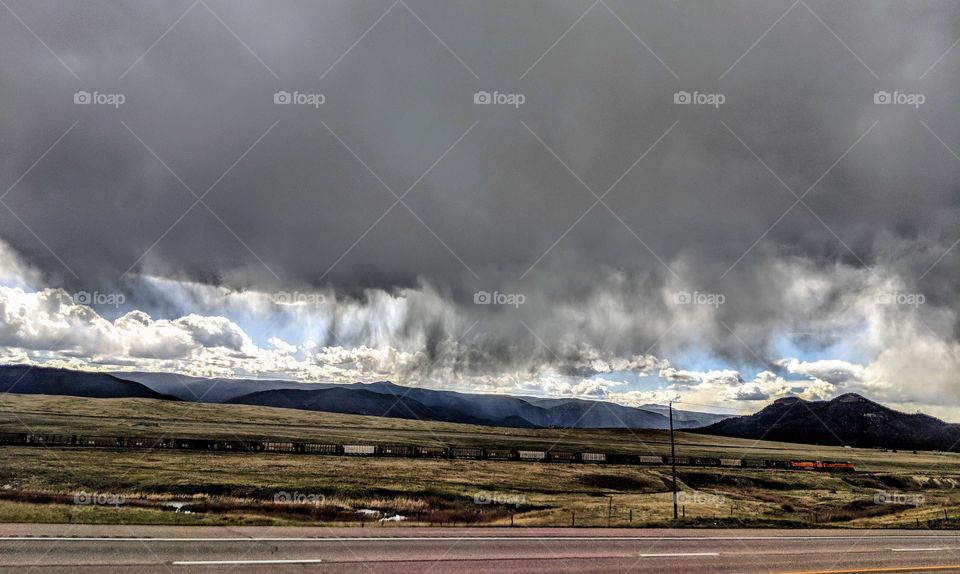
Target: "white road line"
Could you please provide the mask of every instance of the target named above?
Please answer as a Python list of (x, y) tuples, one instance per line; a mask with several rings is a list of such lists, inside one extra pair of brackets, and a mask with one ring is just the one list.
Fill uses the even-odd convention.
[[(0, 541), (103, 541), (126, 542), (318, 542), (329, 541), (333, 542), (396, 541), (519, 541), (527, 540), (536, 541), (697, 541), (769, 541), (792, 540), (855, 540), (859, 536), (713, 536), (703, 537), (683, 536), (670, 537), (638, 536), (406, 536), (312, 537), (305, 536), (297, 537), (152, 537), (68, 536), (0, 536)], [(890, 535), (866, 535), (872, 539), (927, 539), (960, 538), (960, 533), (944, 534)]]
[(914, 552), (937, 551), (947, 551), (951, 549), (945, 548), (891, 548), (890, 550), (893, 552)]
[(719, 553), (715, 552), (704, 552), (700, 553), (667, 553), (645, 554), (640, 554), (640, 557), (650, 558), (655, 557), (692, 557), (715, 556), (719, 556)]
[(177, 560), (171, 563), (175, 566), (221, 566), (227, 564), (314, 564), (324, 561), (319, 559), (308, 559), (301, 560)]

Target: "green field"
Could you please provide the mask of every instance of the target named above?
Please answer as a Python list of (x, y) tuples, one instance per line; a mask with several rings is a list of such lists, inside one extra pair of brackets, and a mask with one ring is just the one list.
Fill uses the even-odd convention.
[[(383, 524), (376, 519), (401, 514), (405, 524), (437, 525), (454, 523), (578, 526), (665, 525), (673, 521), (669, 468), (608, 465), (331, 457), (299, 455), (31, 447), (0, 447), (0, 521), (165, 523), (184, 524)], [(685, 525), (793, 525), (956, 527), (960, 513), (960, 456), (827, 447), (721, 438), (678, 432), (678, 456), (785, 459), (812, 458), (852, 461), (859, 471), (851, 476), (792, 471), (680, 467), (678, 474)], [(0, 432), (15, 432), (160, 437), (284, 438), (319, 442), (472, 446), (661, 454), (669, 453), (669, 433), (662, 431), (542, 429), (507, 429), (246, 406), (181, 403), (136, 399), (92, 399), (30, 395), (0, 395)], [(76, 504), (77, 493), (96, 499), (104, 504)], [(172, 503), (186, 504), (178, 513)]]

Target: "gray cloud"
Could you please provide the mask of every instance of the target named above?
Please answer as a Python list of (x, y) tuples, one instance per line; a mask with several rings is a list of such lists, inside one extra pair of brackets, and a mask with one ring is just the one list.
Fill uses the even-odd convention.
[[(385, 2), (209, 2), (197, 5), (151, 49), (151, 45), (192, 5), (187, 1), (150, 5), (9, 1), (10, 6), (78, 76), (78, 81), (14, 18), (0, 20), (0, 173), (4, 190), (25, 175), (3, 199), (12, 211), (0, 210), (0, 235), (56, 285), (70, 290), (126, 290), (133, 305), (174, 319), (204, 304), (146, 288), (125, 272), (266, 292), (304, 290), (325, 292), (338, 305), (378, 311), (376, 297), (418, 290), (387, 336), (371, 315), (344, 313), (309, 326), (311, 338), (324, 345), (377, 344), (417, 350), (458, 372), (537, 371), (558, 364), (570, 374), (603, 373), (596, 362), (697, 352), (767, 369), (775, 362), (779, 337), (807, 351), (882, 353), (889, 341), (863, 343), (850, 335), (871, 311), (861, 305), (882, 289), (925, 294), (923, 309), (883, 307), (883, 317), (919, 316), (944, 346), (956, 344), (958, 259), (948, 248), (957, 240), (958, 182), (960, 127), (955, 115), (960, 47), (936, 62), (960, 35), (960, 12), (955, 3), (830, 2), (674, 2), (598, 4), (538, 61), (591, 2), (492, 2), (465, 6), (431, 1)], [(72, 104), (75, 90), (123, 93), (128, 101), (119, 109)], [(321, 108), (273, 105), (276, 90), (324, 93)], [(524, 93), (522, 108), (474, 105), (476, 90)], [(672, 103), (678, 90), (725, 94), (721, 108)], [(874, 92), (923, 92), (924, 106), (875, 105)], [(525, 295), (521, 307), (473, 305), (475, 291)], [(682, 293), (724, 297), (722, 305), (677, 304)], [(479, 320), (453, 359), (440, 351)], [(181, 326), (204, 346), (212, 334), (187, 322)], [(241, 335), (217, 328), (227, 347), (242, 345)], [(30, 167), (74, 122), (79, 122), (35, 167)], [(207, 202), (199, 206), (178, 178)]]

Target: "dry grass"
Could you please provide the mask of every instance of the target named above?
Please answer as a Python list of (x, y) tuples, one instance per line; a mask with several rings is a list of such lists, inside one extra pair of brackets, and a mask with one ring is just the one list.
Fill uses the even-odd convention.
[[(641, 526), (670, 524), (673, 516), (669, 469), (661, 467), (333, 457), (269, 454), (56, 449), (41, 447), (0, 447), (0, 521), (161, 523), (182, 524), (358, 524), (377, 520), (375, 516), (357, 514), (362, 509), (402, 515), (419, 524), (458, 523), (570, 526)], [(950, 525), (960, 516), (960, 460), (954, 455), (900, 453), (745, 441), (678, 433), (678, 456), (845, 459), (854, 461), (861, 471), (851, 476), (785, 471), (681, 467), (679, 477), (686, 526), (805, 526), (810, 524), (863, 527)], [(129, 399), (96, 399), (0, 395), (0, 430), (76, 434), (167, 436), (283, 437), (330, 442), (507, 446), (665, 454), (668, 447), (663, 431), (505, 429), (229, 405), (200, 405)], [(72, 496), (77, 492), (124, 494), (127, 502), (119, 507), (72, 504)], [(922, 505), (875, 504), (877, 491), (923, 496)], [(309, 503), (274, 503), (278, 492), (309, 497)], [(192, 503), (179, 513), (164, 504), (174, 499)]]

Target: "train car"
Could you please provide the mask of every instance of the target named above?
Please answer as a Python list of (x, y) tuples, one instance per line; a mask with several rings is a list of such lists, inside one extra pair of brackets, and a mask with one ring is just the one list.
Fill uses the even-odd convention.
[(452, 448), (448, 450), (450, 458), (467, 459), (481, 459), (485, 456), (482, 448)]
[(817, 470), (817, 461), (790, 460), (789, 464), (789, 468), (796, 470)]
[(605, 453), (599, 453), (585, 452), (580, 454), (580, 461), (587, 463), (606, 463), (607, 458)]
[(551, 451), (548, 456), (548, 460), (555, 462), (577, 462), (577, 453), (569, 452), (561, 452)]
[[(675, 465), (687, 466), (691, 465), (691, 457), (675, 457)], [(672, 464), (673, 462), (669, 456), (665, 456), (663, 460), (664, 460), (664, 464)]]
[(827, 472), (854, 472), (854, 464), (847, 462), (842, 462), (798, 460), (791, 460), (788, 467), (795, 470), (803, 470)]
[(331, 455), (341, 454), (340, 451), (339, 445), (333, 444), (311, 443), (303, 443), (303, 453)]
[(491, 460), (515, 460), (518, 458), (517, 451), (510, 449), (493, 448), (495, 449), (484, 449), (484, 458)]
[(767, 461), (759, 459), (742, 459), (742, 463), (741, 466), (749, 468), (765, 468)]
[(547, 453), (544, 451), (538, 451), (521, 450), (517, 451), (518, 460), (531, 461), (544, 461), (547, 457)]
[(2, 433), (0, 436), (0, 443), (5, 444), (27, 444), (29, 435), (26, 433)]
[(606, 462), (613, 464), (624, 464), (635, 465), (639, 463), (638, 455), (614, 453), (608, 453), (606, 456)]
[(855, 472), (855, 468), (853, 463), (848, 462), (844, 461), (845, 462), (823, 462), (822, 470), (833, 472)]
[(265, 441), (263, 444), (263, 450), (271, 452), (293, 452), (293, 443), (291, 442)]
[(698, 457), (691, 457), (689, 464), (696, 466), (706, 466), (711, 467), (720, 466), (720, 458)]
[(424, 446), (416, 447), (416, 456), (427, 458), (445, 458), (449, 457), (449, 452), (446, 447)]
[[(83, 446), (102, 447), (116, 447), (116, 437), (111, 437), (96, 436), (92, 437), (83, 437), (82, 442)], [(44, 442), (43, 437), (41, 437), (41, 442)]]
[(727, 467), (738, 467), (743, 466), (743, 459), (738, 459), (722, 458), (718, 460), (720, 461), (720, 466)]
[(637, 457), (640, 464), (662, 464), (664, 459), (660, 456), (650, 455), (641, 455)]
[(415, 447), (411, 446), (380, 446), (377, 453), (381, 456), (408, 457), (413, 457), (416, 453)]
[(377, 447), (372, 445), (343, 445), (343, 454), (354, 456), (375, 456), (377, 453)]

